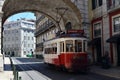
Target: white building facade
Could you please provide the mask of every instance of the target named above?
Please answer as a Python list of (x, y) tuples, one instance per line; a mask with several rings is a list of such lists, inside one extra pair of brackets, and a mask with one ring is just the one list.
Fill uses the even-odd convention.
[(4, 36), (3, 40), (4, 38), (3, 43), (3, 50), (6, 56), (7, 55), (8, 55), (20, 57), (26, 57), (26, 55), (30, 54), (34, 54), (35, 46), (35, 38), (34, 34), (35, 26), (34, 21), (30, 20), (20, 19), (21, 20), (6, 22), (4, 25), (4, 35), (2, 36)]

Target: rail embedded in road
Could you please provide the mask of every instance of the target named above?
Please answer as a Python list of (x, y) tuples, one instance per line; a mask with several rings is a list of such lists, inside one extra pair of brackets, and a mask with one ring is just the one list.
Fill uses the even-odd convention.
[[(15, 58), (12, 57), (11, 60), (12, 58), (12, 62), (16, 69), (17, 72), (18, 70), (18, 75), (20, 76), (17, 76), (22, 78), (22, 80), (52, 80), (50, 78), (35, 70), (28, 65), (29, 63), (30, 62), (26, 63), (26, 64), (19, 61)], [(30, 64), (32, 64), (31, 62)], [(33, 63), (34, 63), (34, 62), (33, 61)], [(37, 61), (37, 63), (38, 63), (38, 62)], [(41, 63), (41, 62), (40, 61), (40, 63)]]

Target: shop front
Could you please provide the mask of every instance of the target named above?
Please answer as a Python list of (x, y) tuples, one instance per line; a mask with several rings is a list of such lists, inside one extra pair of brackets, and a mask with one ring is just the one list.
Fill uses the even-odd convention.
[[(114, 48), (115, 49), (113, 53), (115, 53), (117, 57), (116, 58), (118, 58), (116, 59), (117, 61), (116, 62), (117, 64), (115, 65), (120, 66), (120, 34), (117, 34), (112, 36), (109, 39), (107, 39), (107, 42), (115, 45)], [(115, 51), (116, 50), (116, 51)], [(116, 53), (115, 52), (116, 52)]]

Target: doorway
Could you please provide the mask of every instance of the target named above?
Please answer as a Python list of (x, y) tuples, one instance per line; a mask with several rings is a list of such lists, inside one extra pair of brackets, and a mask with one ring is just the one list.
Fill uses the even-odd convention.
[(120, 66), (120, 42), (118, 43), (117, 44), (117, 65)]
[(98, 64), (100, 64), (102, 59), (101, 50), (101, 44), (98, 44), (94, 47), (96, 47), (96, 56), (97, 58), (96, 59)]

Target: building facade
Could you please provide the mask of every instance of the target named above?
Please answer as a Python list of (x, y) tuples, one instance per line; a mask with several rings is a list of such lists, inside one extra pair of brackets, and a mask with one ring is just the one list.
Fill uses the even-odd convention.
[(110, 42), (110, 51), (113, 57), (114, 66), (115, 65), (120, 66), (120, 41), (119, 43), (120, 39), (120, 25), (119, 27), (120, 23), (120, 0), (107, 0), (107, 7), (109, 18), (109, 25), (110, 37), (107, 41), (109, 44)]
[(3, 48), (5, 55), (8, 55), (20, 57), (26, 57), (26, 55), (30, 54), (34, 54), (35, 46), (35, 35), (34, 37), (35, 24), (33, 23), (36, 23), (32, 20), (29, 20), (22, 19), (15, 21), (11, 21), (5, 22), (4, 27), (4, 35), (2, 36), (4, 36), (3, 40), (4, 38), (3, 43)]
[[(89, 0), (88, 4), (89, 2), (89, 11), (90, 15), (89, 13), (89, 18), (91, 22), (91, 39), (92, 39), (89, 44), (89, 48), (90, 47), (92, 51), (91, 54), (92, 52), (93, 61), (97, 63), (101, 63), (102, 58), (104, 51), (104, 47), (105, 47), (109, 44), (106, 44), (105, 39), (104, 41), (103, 34), (104, 34), (105, 37), (106, 35), (106, 39), (109, 35), (108, 27), (106, 20), (107, 21), (108, 21), (106, 16), (107, 12), (107, 9), (105, 8), (106, 4), (103, 4), (107, 2), (103, 2), (106, 0), (102, 1), (104, 0)], [(103, 27), (103, 22), (107, 25), (106, 27)], [(103, 30), (106, 30), (105, 33), (106, 31), (105, 35)], [(103, 15), (105, 16), (103, 19)], [(104, 18), (105, 22), (103, 20)], [(104, 7), (105, 9), (102, 8)], [(105, 28), (107, 29), (102, 29)], [(109, 47), (108, 50), (109, 52)], [(107, 49), (106, 47), (105, 49)]]
[(40, 57), (38, 56), (42, 55), (43, 51), (43, 45), (44, 41), (49, 40), (55, 37), (58, 30), (57, 26), (56, 28), (54, 24), (50, 19), (39, 13), (36, 13), (36, 30), (35, 34), (36, 40), (36, 57)]
[(93, 60), (94, 61), (98, 63), (101, 63), (102, 59), (102, 58), (105, 54), (106, 51), (110, 53), (109, 54), (110, 60), (113, 66), (119, 66), (120, 64), (120, 48), (119, 41), (120, 37), (119, 36), (120, 30), (119, 21), (120, 23), (119, 18), (120, 13), (119, 9), (120, 11), (120, 5), (119, 7), (120, 1), (118, 0), (89, 0), (89, 18), (91, 22), (91, 33), (92, 31), (91, 35), (92, 33), (90, 44), (92, 52)]

